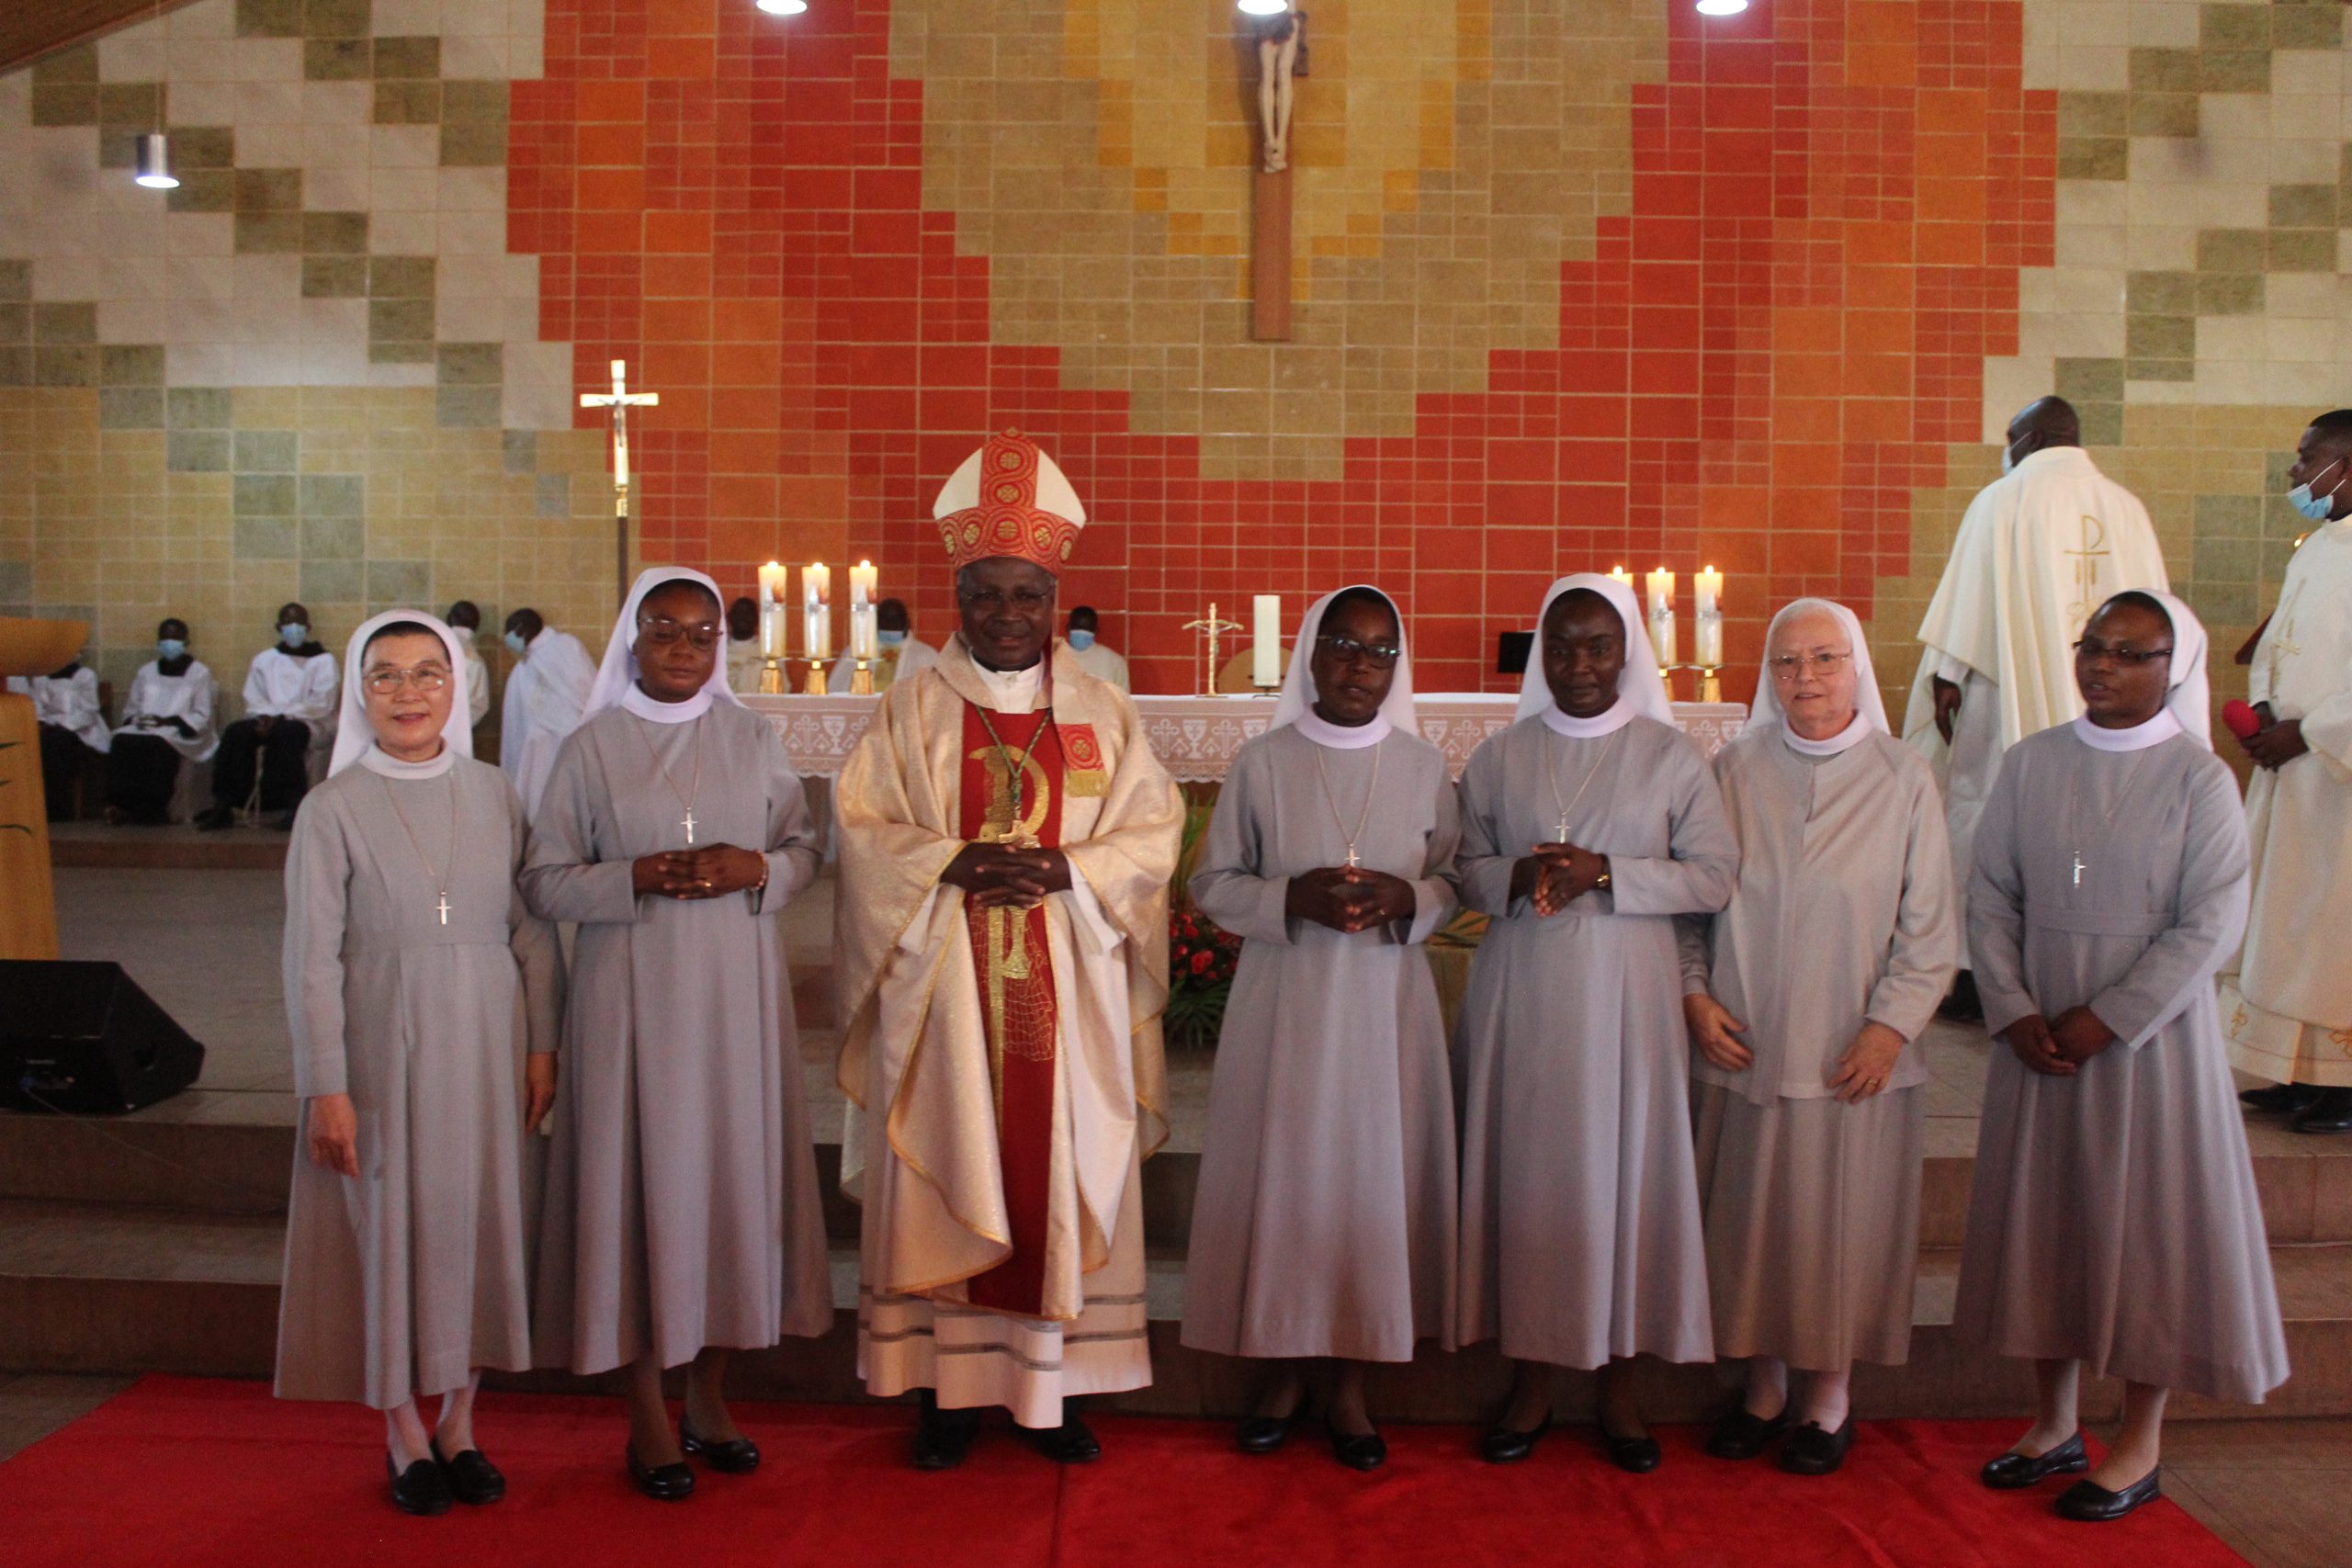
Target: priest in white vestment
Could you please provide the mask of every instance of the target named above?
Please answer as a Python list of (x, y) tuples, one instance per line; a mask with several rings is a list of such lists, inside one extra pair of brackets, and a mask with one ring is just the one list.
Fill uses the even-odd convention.
[[(939, 652), (912, 635), (910, 615), (902, 600), (886, 597), (876, 604), (878, 658), (869, 661), (873, 688), (876, 694), (887, 692), (897, 682), (938, 662)], [(845, 656), (834, 660), (827, 688), (832, 694), (850, 693), (857, 660)]]
[(562, 741), (582, 724), (584, 707), (596, 677), (596, 667), (577, 637), (547, 626), (537, 611), (523, 607), (508, 617), (503, 640), (519, 661), (507, 680), (502, 714), (500, 764), (510, 776), (528, 815), (535, 817)]
[(1183, 811), (1128, 698), (1086, 674), (1052, 637), (1056, 582), (1085, 516), (1067, 479), (1030, 440), (995, 436), (952, 477), (934, 508), (956, 574), (962, 628), (935, 663), (893, 683), (841, 778), (837, 797), (842, 868), (835, 976), (844, 1032), (837, 1080), (851, 1103), (842, 1187), (862, 1205), (858, 1365), (870, 1393), (924, 1392), (913, 1462), (928, 1470), (961, 1463), (985, 1405), (1004, 1405), (1046, 1455), (1066, 1463), (1093, 1459), (1100, 1446), (1066, 1399), (1149, 1383), (1139, 1165), (1167, 1136), (1160, 1015), (1167, 994), (1169, 894)]
[(490, 682), (487, 665), (474, 647), (481, 624), (481, 610), (473, 601), (460, 600), (452, 604), (444, 621), (457, 637), (464, 660), (463, 681), (469, 734), (480, 726), (488, 714), (490, 704)]
[(2255, 647), (2247, 694), (2263, 727), (2240, 742), (2257, 765), (2245, 797), (2254, 865), (2251, 911), (2243, 949), (2220, 976), (2222, 1013), (2234, 1066), (2278, 1085), (2245, 1096), (2254, 1109), (2286, 1112), (2299, 1133), (2352, 1132), (2352, 964), (2341, 939), (2352, 927), (2352, 410), (2324, 414), (2303, 434), (2290, 475), (2292, 502), (2315, 526), (2290, 558), (2278, 604)]
[[(2005, 753), (2026, 736), (2074, 718), (2083, 711), (2074, 677), (2073, 646), (2092, 612), (2119, 591), (2168, 589), (2168, 576), (2153, 525), (2138, 498), (2103, 475), (2081, 446), (2077, 413), (2064, 400), (2051, 396), (2027, 405), (2007, 426), (2003, 477), (1982, 490), (1966, 511), (1917, 637), (1924, 646), (1904, 720), (1904, 738), (1928, 757), (1942, 783), (1963, 929), (1975, 828)], [(1977, 1015), (1963, 949), (1955, 1012)]]

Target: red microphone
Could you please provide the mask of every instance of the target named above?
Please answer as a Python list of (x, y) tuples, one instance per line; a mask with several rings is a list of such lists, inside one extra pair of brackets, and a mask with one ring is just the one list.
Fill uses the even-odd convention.
[(2222, 716), (2225, 727), (2241, 740), (2250, 739), (2263, 728), (2262, 717), (2244, 700), (2233, 699), (2223, 705)]

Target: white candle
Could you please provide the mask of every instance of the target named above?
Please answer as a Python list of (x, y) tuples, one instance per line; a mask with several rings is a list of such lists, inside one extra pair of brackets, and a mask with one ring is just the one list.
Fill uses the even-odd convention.
[(812, 660), (821, 660), (831, 656), (829, 600), (830, 570), (822, 562), (813, 562), (802, 570), (805, 656)]
[(1649, 629), (1658, 664), (1662, 670), (1676, 663), (1676, 630), (1673, 614), (1674, 573), (1661, 567), (1648, 574), (1647, 582)]
[(781, 604), (771, 602), (761, 604), (759, 612), (759, 637), (763, 657), (784, 657), (787, 651), (786, 607)]
[(778, 563), (772, 560), (758, 568), (759, 596), (761, 604), (777, 604), (782, 602), (786, 591), (787, 576), (786, 570)]
[(862, 561), (851, 569), (851, 655), (854, 659), (872, 660), (878, 657), (877, 614), (875, 604), (875, 591), (877, 585), (877, 574), (871, 561)]
[(1710, 565), (1702, 569), (1694, 581), (1698, 616), (1696, 626), (1696, 660), (1702, 668), (1719, 669), (1724, 665), (1724, 627), (1720, 606), (1724, 577)]
[(1282, 682), (1280, 631), (1281, 601), (1279, 595), (1261, 594), (1253, 596), (1252, 683), (1261, 689), (1278, 686)]
[(1634, 581), (1632, 573), (1621, 565), (1612, 567), (1608, 575), (1612, 581), (1621, 584), (1630, 592), (1634, 586)]

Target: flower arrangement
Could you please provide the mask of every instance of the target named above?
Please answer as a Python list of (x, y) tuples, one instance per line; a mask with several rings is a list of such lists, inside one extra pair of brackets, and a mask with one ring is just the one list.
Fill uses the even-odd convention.
[(1239, 958), (1240, 940), (1217, 927), (1192, 903), (1186, 887), (1200, 853), (1217, 795), (1216, 784), (1182, 786), (1185, 815), (1170, 919), (1170, 993), (1162, 1021), (1165, 1039), (1177, 1046), (1213, 1047), (1220, 1032)]

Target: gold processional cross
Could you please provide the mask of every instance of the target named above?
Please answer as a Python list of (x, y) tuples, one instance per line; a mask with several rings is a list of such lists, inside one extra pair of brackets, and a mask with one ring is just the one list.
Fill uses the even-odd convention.
[(612, 389), (609, 393), (582, 393), (579, 399), (580, 407), (607, 409), (611, 423), (616, 534), (618, 596), (625, 603), (629, 582), (630, 472), (628, 463), (627, 411), (632, 406), (647, 407), (659, 405), (659, 393), (629, 392), (626, 385), (626, 361), (611, 360)]

